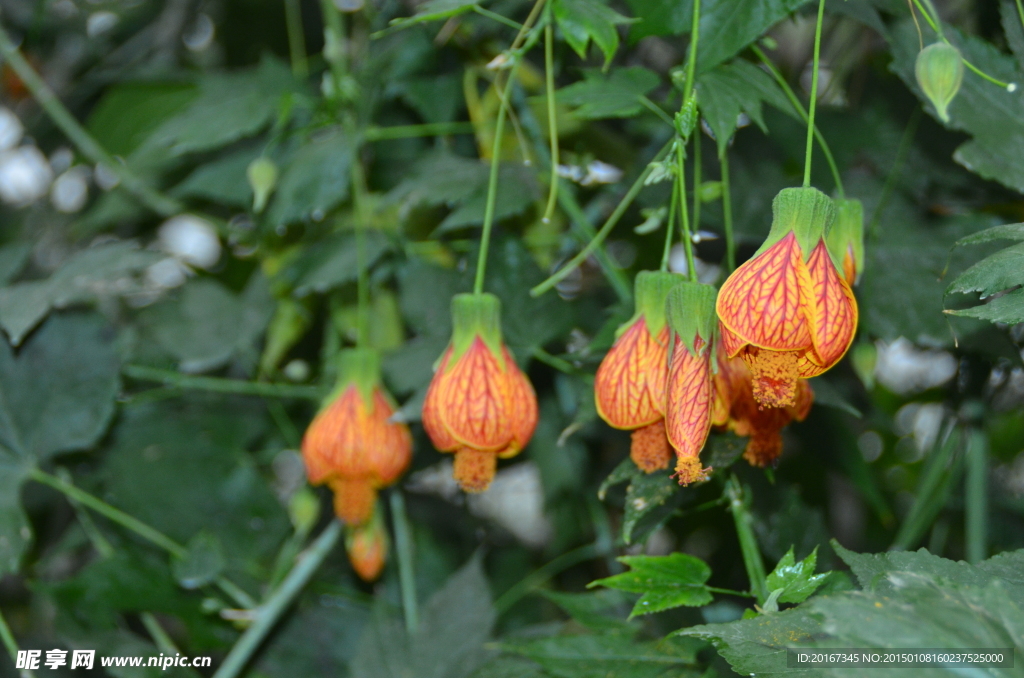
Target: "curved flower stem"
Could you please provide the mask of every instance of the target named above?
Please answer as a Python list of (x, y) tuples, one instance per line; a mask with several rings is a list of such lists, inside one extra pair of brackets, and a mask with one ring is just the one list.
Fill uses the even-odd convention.
[(399, 569), (401, 594), (406, 630), (410, 636), (415, 633), (418, 626), (418, 606), (414, 567), (413, 545), (403, 494), (397, 487), (390, 492), (390, 505), (396, 544), (397, 561)]
[(720, 163), (724, 227), (726, 244), (726, 257), (727, 275), (736, 269), (736, 244), (733, 229), (733, 219), (730, 184), (730, 173), (728, 155), (728, 151), (726, 147), (719, 157)]
[[(806, 124), (808, 120), (808, 113), (791, 88), (774, 64), (757, 45), (751, 45), (751, 50), (761, 61), (783, 91), (793, 108)], [(830, 148), (821, 131), (815, 126), (814, 131), (815, 137), (829, 165), (836, 187), (838, 197), (845, 198), (845, 191), (841, 176)]]
[(555, 95), (553, 52), (553, 28), (550, 16), (550, 5), (546, 11), (548, 17), (544, 29), (545, 53), (545, 79), (547, 106), (548, 130), (550, 145), (550, 163), (551, 171), (549, 194), (546, 208), (542, 219), (543, 223), (549, 223), (557, 203), (559, 183), (558, 169), (559, 159), (559, 144)]
[(500, 78), (496, 79), (495, 86), (500, 93), (500, 103), (496, 121), (492, 148), (488, 186), (481, 239), (473, 290), (475, 295), (483, 292), (488, 250), (493, 226), (500, 164), (501, 145), (503, 140), (504, 125), (508, 112), (510, 94), (519, 64), (524, 55), (517, 53), (525, 40), (530, 29), (536, 21), (545, 4), (545, 0), (537, 0), (529, 15), (517, 35), (509, 51), (513, 54), (514, 63), (509, 70), (507, 82), (503, 88), (499, 86)]
[(819, 0), (814, 43), (809, 109), (807, 123), (808, 129), (807, 134), (803, 186), (809, 188), (811, 180), (811, 165), (815, 125), (815, 118), (818, 95), (818, 90), (820, 55), (820, 48), (825, 0)]
[(516, 603), (531, 592), (558, 574), (576, 565), (598, 557), (602, 553), (596, 543), (591, 543), (564, 553), (550, 561), (522, 579), (495, 600), (494, 606), (499, 614), (506, 612)]
[(302, 79), (308, 78), (308, 65), (300, 5), (298, 0), (284, 0), (285, 15), (290, 57), (293, 76)]
[(475, 3), (472, 7), (472, 11), (482, 16), (484, 16), (517, 30), (522, 30), (522, 25), (495, 12), (486, 9)]
[(122, 374), (133, 379), (161, 383), (167, 386), (183, 389), (266, 397), (304, 399), (320, 402), (325, 394), (320, 387), (248, 381), (233, 379), (187, 375), (171, 370), (129, 364), (122, 367)]
[(688, 271), (688, 276), (691, 281), (697, 281), (697, 277), (693, 250), (692, 235), (690, 227), (686, 193), (685, 166), (685, 152), (683, 143), (681, 139), (677, 139), (676, 145), (677, 167), (676, 181), (679, 193), (680, 217), (680, 223), (681, 235), (686, 255)]
[(369, 142), (398, 139), (462, 134), (471, 135), (475, 131), (472, 122), (441, 122), (410, 125), (382, 126), (371, 126), (363, 130), (362, 135), (363, 139)]
[(691, 38), (687, 62), (686, 79), (682, 101), (684, 106), (695, 86), (695, 72), (697, 57), (697, 50), (699, 42), (699, 28), (701, 9), (701, 4), (700, 0), (693, 0), (693, 6), (691, 18)]
[(556, 272), (530, 290), (530, 295), (536, 297), (550, 290), (570, 274), (588, 258), (601, 244), (621, 218), (643, 187), (644, 183), (651, 171), (651, 165), (664, 159), (670, 151), (675, 139), (666, 143), (647, 167), (643, 170), (612, 213), (587, 246)]
[(256, 611), (256, 616), (254, 621), (234, 645), (222, 664), (214, 674), (214, 678), (236, 678), (284, 612), (291, 604), (308, 582), (338, 541), (342, 531), (342, 524), (336, 519), (329, 524), (308, 549), (299, 555), (295, 565), (281, 584)]
[(759, 604), (763, 604), (768, 596), (766, 585), (766, 575), (763, 562), (751, 524), (752, 520), (739, 480), (735, 475), (731, 475), (726, 483), (725, 493), (729, 501), (729, 509), (733, 516), (744, 562), (750, 582), (752, 592), (755, 596)]
[[(0, 613), (0, 639), (5, 647), (10, 657), (12, 664), (15, 663), (19, 652), (19, 648), (15, 639), (1, 611)], [(19, 669), (19, 675), (23, 678), (35, 678), (34, 672), (27, 669)]]
[(162, 217), (171, 217), (183, 211), (183, 204), (151, 188), (122, 163), (114, 159), (78, 122), (26, 60), (4, 29), (0, 27), (0, 55), (16, 74), (46, 113), (56, 125), (80, 151), (83, 155), (95, 163), (101, 164), (115, 173), (120, 181), (120, 185), (144, 205)]
[(678, 187), (678, 182), (674, 181), (670, 201), (670, 205), (666, 227), (666, 233), (660, 271), (669, 271), (670, 260), (675, 224), (675, 216), (678, 206), (678, 198), (679, 194)]
[[(940, 18), (931, 0), (923, 0), (927, 7), (919, 0), (913, 0), (914, 4), (918, 7), (928, 24), (943, 42), (950, 44), (950, 42), (944, 33)], [(961, 56), (964, 66), (983, 79), (1010, 92), (1015, 91), (1017, 87), (1016, 83), (1007, 83), (993, 77), (986, 73), (969, 61)], [(1023, 25), (1024, 23), (1024, 13), (1021, 9), (1020, 0), (1017, 1), (1018, 9), (1021, 14)]]
[(357, 154), (352, 163), (352, 187), (356, 237), (357, 257), (357, 346), (362, 348), (369, 346), (369, 316), (370, 296), (369, 273), (366, 258), (366, 232), (369, 218), (365, 204), (365, 197), (367, 193), (366, 181), (361, 162)]
[[(182, 557), (187, 554), (187, 549), (154, 528), (56, 476), (47, 473), (37, 468), (33, 468), (28, 473), (28, 477), (35, 481), (48, 486), (64, 494), (67, 498), (93, 510), (133, 532), (144, 539), (177, 557)], [(220, 577), (215, 581), (219, 588), (238, 604), (251, 609), (256, 603), (254, 599), (232, 582), (224, 577)]]

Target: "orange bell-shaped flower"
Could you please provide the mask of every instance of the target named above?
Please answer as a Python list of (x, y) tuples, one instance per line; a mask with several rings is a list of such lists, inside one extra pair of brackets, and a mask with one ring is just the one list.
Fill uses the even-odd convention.
[(763, 467), (773, 464), (782, 452), (781, 430), (792, 421), (801, 421), (805, 419), (813, 403), (814, 395), (807, 381), (802, 379), (797, 382), (795, 404), (782, 408), (763, 407), (753, 399), (751, 373), (741, 358), (729, 358), (721, 347), (718, 353), (718, 371), (715, 375), (715, 403), (712, 423), (718, 427), (725, 428), (749, 439), (743, 456), (752, 466)]
[(373, 516), (365, 523), (354, 527), (347, 528), (345, 538), (345, 547), (350, 562), (357, 575), (366, 582), (372, 582), (378, 578), (385, 564), (387, 557), (389, 539), (381, 515), (381, 511), (378, 507), (373, 510)]
[(454, 477), (466, 492), (481, 492), (486, 490), (494, 476), (498, 457), (507, 458), (518, 454), (532, 437), (538, 418), (537, 400), (532, 386), (502, 342), (499, 299), (491, 294), (459, 294), (452, 299), (453, 334), (451, 342), (440, 359), (425, 399), (422, 415), (424, 428), (439, 451), (455, 453)]
[(676, 476), (681, 486), (705, 479), (711, 468), (704, 468), (699, 459), (699, 454), (705, 443), (711, 427), (714, 399), (712, 365), (714, 335), (716, 326), (715, 305), (716, 290), (712, 286), (691, 282), (682, 282), (672, 289), (667, 301), (667, 316), (674, 338), (668, 378), (666, 424), (668, 438), (676, 453)]
[(834, 366), (847, 351), (855, 335), (858, 311), (855, 299), (848, 283), (840, 274), (828, 251), (825, 236), (835, 217), (835, 207), (828, 197), (813, 188), (792, 188), (782, 190), (773, 202), (773, 224), (768, 238), (754, 257), (738, 268), (724, 283), (718, 296), (717, 309), (722, 328), (722, 340), (728, 356), (742, 358), (751, 371), (754, 398), (761, 406), (778, 408), (796, 405), (799, 380), (819, 375)]
[(302, 443), (302, 453), (310, 483), (317, 485), (327, 483), (334, 492), (334, 505), (337, 516), (348, 525), (361, 525), (371, 517), (379, 488), (394, 483), (411, 461), (412, 439), (406, 424), (390, 422), (395, 410), (394, 403), (379, 381), (379, 355), (371, 349), (347, 349), (339, 352), (339, 378), (335, 389), (305, 432)]
[(614, 428), (633, 431), (631, 445), (631, 458), (638, 467), (648, 473), (667, 468), (672, 460), (672, 451), (665, 433), (666, 385), (668, 370), (669, 329), (666, 319), (665, 303), (670, 289), (682, 280), (681, 276), (665, 272), (642, 271), (635, 278), (635, 312), (632, 318), (618, 329), (617, 339), (602, 361), (597, 371), (594, 384), (596, 409), (600, 417)]
[(844, 278), (851, 287), (859, 281), (864, 265), (864, 241), (863, 208), (860, 200), (850, 199), (834, 199), (837, 212), (836, 220), (828, 234), (827, 241), (829, 250), (834, 261), (841, 264)]

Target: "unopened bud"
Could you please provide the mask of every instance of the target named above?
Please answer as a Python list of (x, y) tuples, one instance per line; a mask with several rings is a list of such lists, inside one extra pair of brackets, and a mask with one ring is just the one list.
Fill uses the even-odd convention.
[(276, 184), (278, 173), (276, 165), (268, 158), (261, 156), (250, 163), (247, 168), (247, 177), (254, 194), (253, 211), (257, 213), (262, 212), (266, 205), (268, 199)]
[(675, 124), (677, 132), (685, 143), (688, 139), (696, 125), (697, 119), (697, 103), (695, 94), (691, 94), (688, 98), (679, 112), (675, 116)]
[(919, 85), (936, 110), (939, 117), (945, 123), (949, 123), (948, 107), (961, 87), (964, 70), (963, 60), (959, 51), (948, 43), (940, 42), (928, 46), (919, 53), (915, 65), (915, 74)]

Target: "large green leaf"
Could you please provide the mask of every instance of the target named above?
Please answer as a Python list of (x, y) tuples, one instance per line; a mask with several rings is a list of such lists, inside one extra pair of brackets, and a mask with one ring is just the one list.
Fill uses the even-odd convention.
[(639, 20), (630, 27), (629, 36), (630, 43), (634, 43), (645, 37), (685, 33), (689, 31), (692, 22), (693, 0), (626, 0), (632, 12)]
[(948, 314), (964, 317), (969, 317), (996, 323), (1016, 324), (1024, 321), (1024, 289), (1018, 289), (993, 299), (989, 303), (967, 309), (953, 310), (946, 310)]
[(706, 584), (711, 574), (711, 568), (700, 559), (683, 553), (673, 553), (667, 556), (622, 556), (619, 560), (630, 567), (632, 571), (593, 581), (590, 586), (598, 585), (629, 592), (642, 594), (631, 612), (630, 617), (658, 612), (681, 606), (695, 607), (705, 605), (714, 599)]
[[(349, 232), (341, 234), (336, 234), (306, 249), (299, 258), (279, 274), (294, 289), (294, 294), (301, 297), (313, 293), (322, 293), (349, 282), (356, 280), (358, 273), (358, 240), (354, 233)], [(392, 247), (387, 237), (379, 231), (370, 230), (365, 233), (364, 263), (367, 267), (371, 267)]]
[(1001, 250), (982, 260), (957, 277), (946, 290), (947, 294), (958, 293), (980, 292), (983, 297), (1024, 283), (1024, 243)]
[(618, 117), (631, 117), (640, 113), (643, 108), (640, 98), (658, 86), (660, 78), (653, 72), (641, 67), (630, 67), (613, 70), (608, 76), (596, 70), (584, 70), (584, 80), (567, 86), (557, 91), (556, 95), (559, 102), (575, 107), (574, 115), (587, 119), (596, 119)]
[(761, 69), (749, 62), (739, 59), (727, 64), (721, 65), (701, 75), (696, 84), (699, 105), (702, 114), (715, 135), (719, 154), (725, 151), (736, 129), (738, 116), (743, 112), (764, 131), (767, 132), (762, 113), (762, 101), (766, 102), (791, 115), (797, 115), (776, 83)]
[(328, 212), (347, 198), (350, 185), (350, 170), (354, 151), (352, 140), (339, 131), (331, 131), (313, 137), (298, 150), (284, 169), (265, 217), (265, 222), (273, 227), (309, 219), (319, 221), (325, 218)]
[(805, 559), (796, 562), (793, 547), (786, 554), (767, 577), (766, 581), (767, 589), (779, 603), (800, 603), (807, 599), (824, 583), (829, 573), (815, 574), (817, 559), (817, 551), (816, 547)]
[(627, 488), (624, 508), (625, 512), (622, 528), (622, 537), (626, 544), (632, 543), (634, 531), (640, 522), (649, 516), (661, 516), (663, 520), (675, 506), (671, 500), (681, 497), (679, 485), (665, 472), (644, 473), (628, 458), (622, 461), (603, 482), (599, 490), (599, 496), (603, 498), (608, 488), (625, 481), (629, 481)]
[(606, 69), (618, 48), (619, 40), (617, 25), (630, 23), (630, 19), (618, 13), (599, 0), (554, 0), (554, 16), (567, 42), (583, 60), (587, 57), (587, 50), (591, 40), (604, 53)]
[(88, 248), (77, 253), (47, 279), (20, 283), (0, 289), (0, 324), (14, 345), (19, 345), (30, 331), (54, 308), (60, 308), (133, 289), (136, 274), (161, 258), (158, 253), (140, 250), (133, 242), (119, 242)]

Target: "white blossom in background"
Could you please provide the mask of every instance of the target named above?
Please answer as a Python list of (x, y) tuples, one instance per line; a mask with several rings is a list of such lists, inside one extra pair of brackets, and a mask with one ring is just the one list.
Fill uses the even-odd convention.
[(17, 207), (23, 206), (36, 201), (47, 193), (53, 178), (52, 170), (44, 155), (34, 145), (26, 145), (0, 153), (0, 200)]
[(54, 174), (59, 175), (71, 168), (74, 161), (74, 153), (68, 146), (61, 146), (54, 150), (50, 155), (49, 162)]
[(116, 172), (111, 168), (98, 162), (94, 168), (94, 180), (99, 188), (104, 191), (110, 191), (120, 183), (120, 179)]
[(937, 442), (946, 413), (945, 407), (940, 403), (909, 403), (899, 409), (894, 418), (896, 432), (901, 436), (912, 435), (918, 454), (925, 454), (933, 448)]
[(51, 202), (58, 211), (64, 213), (77, 213), (84, 207), (88, 200), (88, 181), (91, 173), (88, 167), (82, 165), (78, 165), (67, 170), (58, 176), (51, 186), (50, 193)]
[(193, 52), (200, 52), (205, 50), (212, 44), (215, 33), (215, 26), (213, 21), (210, 16), (205, 13), (200, 13), (188, 30), (182, 37), (183, 43), (187, 49)]
[(191, 273), (190, 269), (174, 257), (168, 257), (149, 266), (146, 270), (146, 281), (156, 288), (167, 289), (181, 286)]
[(898, 395), (908, 395), (943, 385), (954, 377), (957, 371), (957, 362), (954, 356), (948, 352), (934, 349), (920, 349), (904, 337), (899, 337), (890, 344), (880, 341), (876, 342), (877, 352), (875, 375), (877, 381)]
[(193, 215), (185, 214), (170, 218), (161, 225), (158, 232), (159, 241), (162, 250), (188, 264), (199, 268), (208, 269), (214, 266), (220, 259), (221, 245), (214, 227), (208, 222)]
[(119, 20), (118, 16), (112, 12), (108, 11), (98, 11), (90, 14), (86, 22), (86, 34), (91, 38), (95, 38), (107, 33), (115, 27)]
[(24, 128), (19, 118), (10, 109), (0, 106), (0, 151), (10, 149), (16, 146), (20, 141), (24, 134)]
[(544, 495), (539, 468), (532, 462), (527, 461), (499, 470), (487, 492), (469, 495), (467, 499), (470, 512), (477, 516), (490, 520), (504, 528), (525, 545), (532, 548), (542, 548), (552, 537), (552, 527), (544, 513)]
[(587, 165), (586, 170), (586, 174), (579, 183), (584, 186), (589, 186), (599, 184), (612, 184), (618, 182), (623, 177), (623, 171), (615, 166), (596, 160), (594, 160)]

